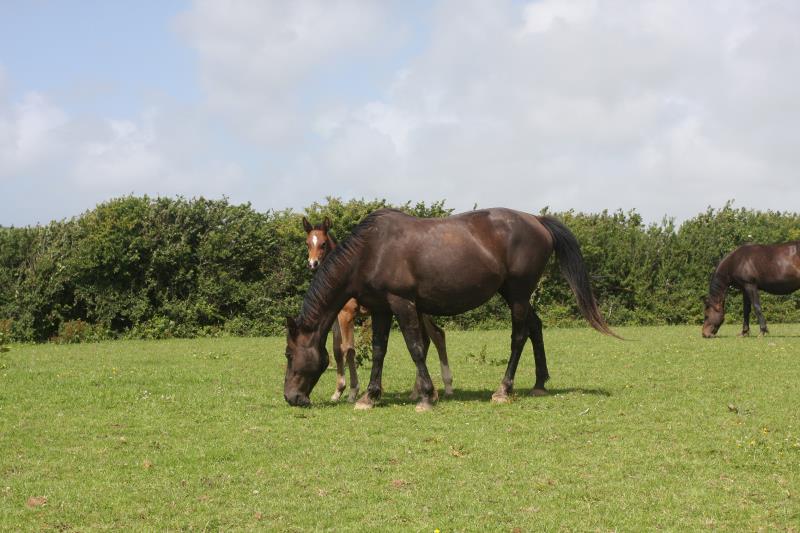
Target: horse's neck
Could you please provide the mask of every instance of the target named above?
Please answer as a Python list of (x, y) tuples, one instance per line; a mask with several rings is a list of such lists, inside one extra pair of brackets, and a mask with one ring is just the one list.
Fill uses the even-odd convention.
[[(341, 309), (352, 296), (347, 291), (350, 281), (351, 265), (346, 261), (334, 265), (328, 264), (330, 259), (326, 258), (323, 271), (319, 272), (313, 281), (304, 301), (302, 313), (302, 320), (319, 332), (322, 338), (326, 336)], [(319, 278), (324, 275), (324, 279)]]
[(709, 300), (716, 302), (720, 302), (725, 300), (726, 293), (730, 284), (731, 279), (722, 263), (717, 269), (712, 277), (709, 290)]

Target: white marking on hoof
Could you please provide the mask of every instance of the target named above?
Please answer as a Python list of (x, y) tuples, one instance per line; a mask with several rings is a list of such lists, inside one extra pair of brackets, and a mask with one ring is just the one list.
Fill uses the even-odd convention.
[(452, 385), (445, 385), (445, 396), (452, 396), (454, 393)]
[(511, 402), (511, 400), (507, 393), (495, 392), (492, 396), (491, 400), (493, 403), (497, 403), (502, 404)]
[(360, 399), (355, 403), (354, 408), (356, 410), (365, 410), (373, 408), (374, 404), (374, 401), (368, 397), (368, 392)]
[(342, 391), (337, 390), (331, 397), (331, 401), (333, 401), (335, 402), (339, 400), (342, 394)]
[(433, 406), (431, 403), (427, 402), (419, 402), (415, 407), (415, 411), (419, 413), (420, 412), (426, 412), (431, 411), (433, 410)]

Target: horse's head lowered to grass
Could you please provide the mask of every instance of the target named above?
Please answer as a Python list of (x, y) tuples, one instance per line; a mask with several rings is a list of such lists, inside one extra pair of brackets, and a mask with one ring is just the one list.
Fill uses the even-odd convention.
[(309, 396), (311, 391), (329, 365), (329, 356), (325, 346), (325, 339), (320, 339), (317, 332), (304, 330), (294, 318), (287, 318), (287, 342), (286, 353), (287, 361), (284, 388), (284, 398), (291, 406), (306, 406), (310, 404)]
[(704, 302), (704, 322), (702, 330), (702, 336), (705, 338), (711, 338), (716, 335), (724, 321), (724, 300), (712, 301), (707, 298)]

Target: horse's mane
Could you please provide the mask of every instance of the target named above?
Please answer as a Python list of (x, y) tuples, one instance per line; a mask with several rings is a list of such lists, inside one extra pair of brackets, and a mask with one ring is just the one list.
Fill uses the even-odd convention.
[(367, 234), (376, 224), (381, 217), (396, 210), (388, 209), (382, 209), (371, 213), (360, 222), (353, 230), (350, 236), (346, 238), (332, 249), (322, 263), (309, 288), (304, 298), (298, 322), (302, 326), (310, 328), (319, 320), (321, 314), (329, 304), (330, 295), (350, 270), (353, 263), (358, 257), (363, 249), (366, 241)]
[(732, 252), (725, 255), (719, 262), (717, 267), (711, 277), (709, 284), (709, 294), (708, 301), (717, 301), (723, 297), (729, 286), (730, 280), (720, 272), (723, 264), (728, 259)]

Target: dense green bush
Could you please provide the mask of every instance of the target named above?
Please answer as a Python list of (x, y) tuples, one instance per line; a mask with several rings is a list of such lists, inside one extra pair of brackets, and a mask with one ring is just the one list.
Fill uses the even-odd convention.
[[(259, 213), (247, 205), (232, 205), (226, 200), (125, 197), (106, 202), (76, 218), (34, 227), (0, 229), (0, 317), (4, 338), (23, 341), (52, 339), (62, 342), (77, 342), (109, 337), (156, 338), (220, 335), (255, 335), (282, 334), (285, 316), (297, 313), (312, 275), (307, 269), (301, 214), (290, 210)], [(657, 324), (696, 323), (702, 318), (702, 300), (715, 265), (725, 253), (746, 242), (777, 242), (800, 239), (800, 214), (752, 211), (727, 204), (719, 209), (710, 209), (676, 227), (670, 219), (658, 224), (645, 224), (636, 212), (556, 213), (580, 240), (602, 310), (612, 324)], [(533, 301), (547, 325), (579, 323), (573, 297), (552, 260)], [(304, 212), (315, 223), (329, 216), (336, 236), (342, 240), (367, 213), (390, 204), (382, 200), (329, 200), (311, 205)], [(502, 299), (496, 297), (482, 307), (460, 316), (438, 319), (443, 326), (465, 328), (507, 326), (509, 313)], [(800, 293), (787, 297), (764, 296), (763, 301), (769, 321), (800, 321)], [(440, 202), (395, 206), (417, 216), (442, 217), (452, 212)], [(729, 312), (741, 313), (741, 298), (730, 298)]]

